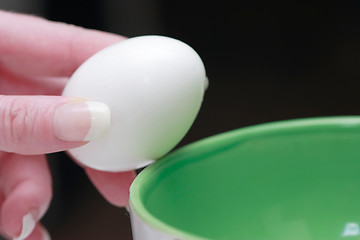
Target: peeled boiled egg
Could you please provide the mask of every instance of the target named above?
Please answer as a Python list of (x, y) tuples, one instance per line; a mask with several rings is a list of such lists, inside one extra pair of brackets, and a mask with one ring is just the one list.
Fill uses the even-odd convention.
[(63, 93), (64, 96), (80, 97), (107, 104), (111, 113), (111, 122), (110, 131), (101, 139), (92, 141), (81, 147), (69, 150), (69, 153), (81, 163), (94, 169), (106, 171), (125, 171), (142, 167), (168, 153), (184, 136), (191, 126), (200, 108), (207, 83), (206, 73), (202, 60), (193, 49), (181, 41), (166, 37), (158, 36), (142, 36), (129, 39), (110, 46), (92, 56), (77, 69), (66, 86)]

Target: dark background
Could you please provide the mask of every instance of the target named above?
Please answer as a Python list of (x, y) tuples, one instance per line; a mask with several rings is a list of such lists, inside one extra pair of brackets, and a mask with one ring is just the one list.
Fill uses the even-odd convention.
[[(0, 0), (0, 8), (41, 15), (49, 19), (112, 32), (130, 37), (148, 34), (159, 34), (174, 37), (191, 45), (199, 54), (205, 63), (210, 83), (200, 114), (191, 130), (179, 146), (183, 145), (208, 136), (233, 129), (265, 122), (306, 117), (342, 115), (356, 115), (360, 113), (360, 103), (358, 84), (360, 73), (360, 3), (355, 1), (339, 1), (323, 3), (306, 4), (301, 1), (281, 2), (263, 1), (211, 1), (121, 0), (117, 1), (105, 0)], [(131, 239), (131, 231), (128, 215), (125, 209), (113, 207), (102, 198), (87, 179), (82, 169), (74, 164), (64, 153), (56, 153), (49, 156), (54, 178), (54, 199), (48, 213), (43, 220), (44, 225), (48, 228), (54, 240), (92, 239)]]

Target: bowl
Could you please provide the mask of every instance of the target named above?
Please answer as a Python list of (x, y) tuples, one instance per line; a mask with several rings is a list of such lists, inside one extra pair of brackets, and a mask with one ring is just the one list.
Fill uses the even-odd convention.
[(198, 240), (202, 239), (237, 240), (315, 240), (360, 239), (360, 117), (354, 116), (328, 117), (292, 120), (263, 124), (231, 131), (198, 141), (175, 151), (146, 168), (137, 176), (130, 189), (130, 208), (134, 240)]

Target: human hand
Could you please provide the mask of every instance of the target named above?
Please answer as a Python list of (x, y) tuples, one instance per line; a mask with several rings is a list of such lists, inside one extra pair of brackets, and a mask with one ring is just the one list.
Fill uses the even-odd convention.
[[(125, 39), (116, 35), (82, 28), (61, 23), (50, 22), (37, 17), (5, 12), (0, 10), (0, 163), (0, 233), (9, 238), (38, 240), (45, 239), (47, 233), (43, 226), (38, 222), (45, 213), (51, 200), (52, 194), (50, 173), (44, 154), (52, 152), (61, 151), (85, 144), (97, 136), (86, 136), (91, 126), (91, 114), (107, 114), (101, 109), (97, 112), (90, 112), (86, 100), (69, 98), (58, 96), (62, 91), (68, 79), (80, 64), (96, 52), (109, 45)], [(87, 174), (95, 186), (106, 199), (111, 203), (118, 206), (126, 206), (128, 198), (128, 189), (135, 176), (135, 171), (112, 173), (103, 172), (84, 167)]]

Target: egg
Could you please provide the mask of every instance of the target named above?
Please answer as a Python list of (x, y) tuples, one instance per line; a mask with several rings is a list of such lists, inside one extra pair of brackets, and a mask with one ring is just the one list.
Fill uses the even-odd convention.
[(109, 107), (111, 115), (110, 131), (100, 139), (91, 141), (83, 146), (69, 150), (70, 155), (84, 165), (98, 170), (115, 172), (131, 170), (145, 166), (169, 152), (184, 136), (191, 126), (197, 115), (202, 103), (205, 89), (207, 85), (207, 79), (204, 65), (198, 54), (188, 45), (178, 40), (161, 36), (142, 36), (128, 39), (108, 47), (92, 56), (76, 70), (63, 91), (63, 96), (79, 97), (102, 102)]

